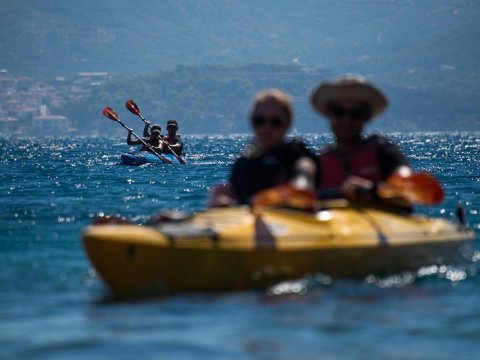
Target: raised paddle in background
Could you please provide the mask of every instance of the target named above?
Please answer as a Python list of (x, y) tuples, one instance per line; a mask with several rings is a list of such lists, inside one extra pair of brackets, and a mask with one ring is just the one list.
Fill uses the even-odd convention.
[[(135, 102), (134, 100), (130, 99), (126, 101), (125, 105), (126, 109), (135, 115), (141, 118), (142, 121), (150, 128), (152, 128), (150, 124), (141, 113), (141, 112), (138, 106)], [(173, 156), (178, 160), (180, 164), (186, 164), (184, 160), (179, 156), (173, 150), (169, 145), (166, 145), (170, 151)]]
[(171, 164), (171, 161), (166, 158), (160, 154), (156, 152), (154, 148), (137, 135), (121, 121), (119, 117), (113, 108), (107, 106), (102, 110), (102, 114), (106, 117), (114, 121), (119, 123), (119, 124), (130, 132), (136, 138), (147, 148), (161, 160), (165, 163)]

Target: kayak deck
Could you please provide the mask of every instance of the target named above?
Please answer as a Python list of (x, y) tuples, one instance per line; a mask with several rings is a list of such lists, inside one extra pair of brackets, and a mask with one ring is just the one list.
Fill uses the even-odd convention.
[(385, 275), (435, 264), (457, 263), (462, 260), (473, 237), (473, 233), (445, 220), (396, 214), (373, 209), (348, 207), (321, 211), (313, 214), (291, 210), (262, 208), (253, 212), (247, 207), (213, 209), (198, 214), (186, 221), (147, 226), (119, 224), (93, 225), (86, 229), (84, 236), (85, 248), (94, 266), (101, 276), (116, 293), (125, 294), (147, 290), (175, 292), (200, 291), (223, 291), (264, 288), (285, 280), (299, 278), (308, 274), (320, 273), (334, 277), (362, 278), (370, 274)]

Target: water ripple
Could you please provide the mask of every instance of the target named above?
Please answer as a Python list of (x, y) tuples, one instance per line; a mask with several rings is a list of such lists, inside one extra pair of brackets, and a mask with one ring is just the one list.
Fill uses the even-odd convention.
[[(1, 139), (0, 211), (0, 320), (0, 358), (115, 358), (150, 357), (207, 359), (238, 358), (348, 358), (352, 347), (365, 358), (469, 358), (478, 351), (480, 278), (477, 274), (480, 266), (477, 235), (472, 266), (461, 268), (433, 266), (385, 278), (368, 277), (363, 281), (333, 280), (320, 274), (295, 281), (278, 284), (265, 292), (251, 292), (217, 295), (185, 295), (136, 304), (97, 303), (106, 290), (86, 259), (80, 240), (82, 229), (100, 214), (125, 216), (138, 223), (145, 222), (152, 214), (165, 209), (200, 211), (204, 206), (209, 188), (228, 179), (231, 166), (250, 136), (236, 134), (229, 136), (202, 135), (185, 137), (187, 165), (182, 167), (157, 165), (130, 167), (120, 165), (119, 155), (129, 149), (121, 139), (95, 138), (31, 139)], [(454, 219), (457, 200), (464, 204), (469, 225), (480, 232), (480, 133), (428, 133), (408, 134), (396, 133), (389, 136), (402, 147), (414, 168), (432, 171), (444, 185), (447, 197), (439, 207), (418, 207), (420, 213)], [(326, 134), (307, 134), (304, 139), (316, 151), (333, 138)]]

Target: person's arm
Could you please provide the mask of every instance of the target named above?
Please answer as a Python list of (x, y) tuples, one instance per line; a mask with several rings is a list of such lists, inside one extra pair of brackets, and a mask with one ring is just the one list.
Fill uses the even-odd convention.
[(294, 163), (293, 176), (289, 182), (257, 192), (252, 198), (250, 202), (251, 206), (279, 206), (288, 207), (311, 212), (317, 208), (317, 203), (316, 194), (314, 190), (316, 173), (316, 164), (308, 155), (300, 158)]
[(218, 207), (231, 206), (237, 204), (237, 199), (232, 186), (230, 183), (225, 184), (220, 184), (215, 186), (210, 190), (208, 194), (207, 207)]
[(180, 144), (176, 143), (177, 144), (169, 144), (169, 147), (176, 153), (174, 154), (180, 155), (181, 153), (181, 148), (182, 148)]
[(143, 132), (143, 137), (150, 137), (149, 127), (150, 123), (149, 121), (145, 121), (145, 126)]
[(290, 170), (288, 170), (288, 183), (295, 188), (311, 191), (315, 189), (317, 178), (318, 168), (315, 156), (300, 139), (294, 139), (284, 148), (285, 154), (283, 155)]
[(317, 172), (317, 167), (315, 162), (312, 158), (308, 156), (304, 156), (299, 159), (295, 162), (294, 169), (294, 176), (290, 182), (291, 185), (298, 189), (313, 191), (315, 188)]
[(174, 144), (168, 144), (169, 146), (178, 156), (182, 154), (183, 147), (183, 143), (181, 139), (178, 136), (176, 139), (176, 143)]
[(364, 201), (376, 201), (380, 200), (384, 203), (388, 203), (393, 206), (402, 207), (406, 209), (410, 207), (409, 203), (406, 199), (395, 197), (387, 200), (378, 198), (377, 189), (383, 185), (390, 177), (397, 175), (404, 177), (411, 175), (412, 171), (405, 156), (398, 146), (382, 137), (377, 137), (379, 162), (382, 174), (382, 180), (378, 183), (373, 183), (372, 181), (354, 176), (348, 177), (342, 185), (342, 190), (346, 197), (352, 199)]
[(231, 193), (235, 195), (235, 202), (239, 204), (248, 204), (249, 200), (248, 196), (249, 190), (249, 181), (248, 177), (251, 173), (249, 170), (248, 161), (245, 157), (239, 157), (235, 162), (233, 166), (231, 174), (229, 180), (229, 188)]
[(163, 142), (160, 141), (158, 146), (152, 146), (152, 147), (158, 154), (162, 154), (160, 153), (164, 152), (164, 146)]
[(398, 173), (407, 174), (411, 172), (408, 162), (406, 158), (398, 146), (379, 135), (374, 135), (368, 140), (375, 142), (377, 147), (379, 164), (381, 176), (381, 181), (375, 184), (373, 181), (356, 176), (349, 176), (342, 184), (341, 189), (346, 198), (355, 200), (368, 201), (376, 200), (376, 189), (391, 176)]
[(252, 206), (280, 206), (289, 207), (305, 211), (314, 211), (317, 206), (315, 188), (317, 181), (317, 164), (316, 159), (312, 152), (306, 147), (304, 143), (298, 140), (294, 140), (284, 148), (284, 152), (283, 156), (286, 162), (284, 163), (290, 168), (288, 171), (288, 182), (259, 191), (253, 196), (250, 202)]
[(142, 144), (140, 140), (137, 139), (133, 140), (131, 136), (132, 136), (132, 131), (134, 131), (130, 128), (128, 129), (127, 144), (130, 145), (138, 145)]
[(382, 173), (382, 179), (387, 180), (391, 176), (396, 173), (402, 172), (403, 173), (410, 171), (410, 167), (407, 159), (399, 147), (393, 143), (382, 137), (378, 137), (378, 149), (379, 163)]

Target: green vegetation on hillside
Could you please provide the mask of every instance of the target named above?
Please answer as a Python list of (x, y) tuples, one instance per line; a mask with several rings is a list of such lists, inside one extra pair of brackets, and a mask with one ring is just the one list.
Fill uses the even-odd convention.
[[(124, 121), (138, 129), (142, 127), (140, 122), (123, 107), (127, 99), (132, 98), (138, 103), (147, 118), (164, 126), (167, 119), (172, 118), (179, 119), (183, 133), (219, 133), (228, 134), (248, 131), (247, 117), (251, 100), (255, 93), (262, 89), (276, 87), (288, 92), (293, 97), (297, 122), (296, 129), (301, 132), (321, 132), (326, 130), (326, 122), (313, 112), (309, 104), (309, 97), (312, 89), (319, 81), (332, 78), (333, 74), (327, 70), (310, 70), (297, 65), (271, 65), (254, 64), (233, 66), (179, 66), (171, 70), (166, 70), (142, 76), (127, 76), (116, 78), (105, 86), (98, 89), (88, 98), (79, 103), (71, 104), (64, 108), (63, 112), (76, 122), (76, 128), (85, 133), (95, 132), (103, 134), (105, 129), (119, 133), (123, 130), (100, 115), (101, 109), (107, 105), (113, 106)], [(392, 105), (385, 115), (372, 125), (375, 129), (389, 131), (456, 130), (480, 130), (480, 96), (476, 94), (459, 94), (449, 89), (437, 92), (420, 89), (412, 89), (380, 83), (379, 86), (388, 94)]]

